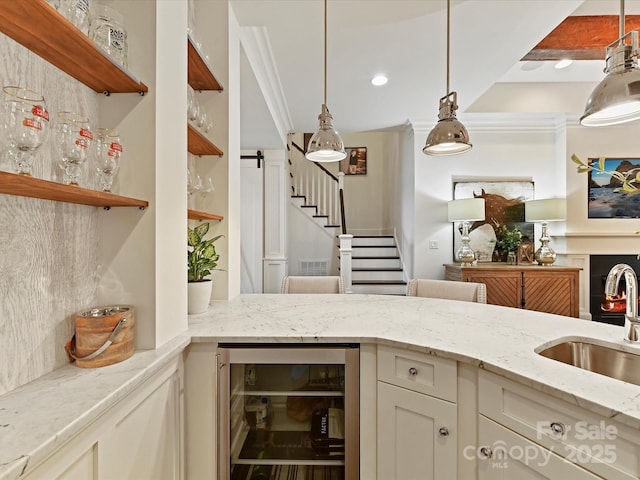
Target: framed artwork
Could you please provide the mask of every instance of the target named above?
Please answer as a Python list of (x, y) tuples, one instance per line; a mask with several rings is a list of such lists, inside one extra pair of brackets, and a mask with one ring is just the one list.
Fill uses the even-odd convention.
[[(640, 218), (640, 198), (636, 195), (630, 195), (618, 190), (622, 185), (621, 180), (610, 173), (601, 172), (592, 170), (588, 172), (588, 218)], [(640, 158), (604, 158), (604, 171), (609, 172), (618, 172), (624, 176), (629, 174), (632, 179), (640, 172)], [(598, 164), (600, 158), (588, 158), (589, 165)]]
[[(478, 262), (490, 262), (494, 260), (494, 251), (497, 238), (496, 233), (504, 226), (510, 230), (517, 226), (522, 233), (522, 237), (534, 242), (534, 224), (525, 222), (524, 201), (534, 199), (534, 181), (523, 180), (483, 181), (471, 181), (453, 182), (453, 198), (458, 199), (483, 197), (485, 201), (485, 220), (472, 222), (470, 229), (470, 247), (475, 251)], [(461, 222), (456, 222), (454, 226), (454, 256), (461, 243)]]
[(349, 147), (345, 148), (347, 157), (339, 162), (339, 171), (345, 173), (345, 175), (367, 175), (367, 147)]

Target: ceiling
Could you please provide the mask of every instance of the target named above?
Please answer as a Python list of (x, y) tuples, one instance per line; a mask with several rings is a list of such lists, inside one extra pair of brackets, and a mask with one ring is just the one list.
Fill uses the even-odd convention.
[[(438, 101), (446, 92), (446, 0), (328, 0), (327, 29), (327, 104), (334, 118), (334, 125), (341, 133), (396, 129), (407, 123), (435, 123)], [(458, 91), (459, 117), (484, 112), (535, 112), (580, 114), (589, 93), (603, 77), (604, 60), (576, 61), (566, 69), (556, 70), (552, 61), (521, 62), (522, 58), (569, 15), (619, 15), (620, 2), (612, 0), (451, 0), (451, 56), (450, 79), (451, 89)], [(282, 148), (280, 131), (315, 132), (323, 96), (323, 0), (230, 0), (241, 29), (245, 54), (241, 58), (241, 145), (243, 149)], [(626, 1), (625, 15), (640, 15), (640, 0)], [(383, 87), (373, 87), (369, 81), (377, 73), (385, 73), (390, 81)], [(256, 61), (256, 52), (262, 52), (262, 64)]]

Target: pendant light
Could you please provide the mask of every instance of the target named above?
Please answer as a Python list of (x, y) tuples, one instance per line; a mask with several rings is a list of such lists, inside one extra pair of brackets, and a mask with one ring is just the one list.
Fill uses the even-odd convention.
[(327, 0), (324, 0), (324, 91), (323, 102), (321, 112), (318, 117), (319, 123), (319, 129), (311, 138), (307, 147), (307, 151), (305, 155), (307, 159), (316, 162), (334, 162), (342, 160), (347, 157), (343, 142), (339, 134), (333, 127), (332, 122), (333, 118), (329, 112), (326, 104), (327, 90)]
[(640, 66), (638, 62), (639, 51), (638, 46), (638, 31), (632, 31), (625, 35), (624, 0), (620, 1), (619, 39), (608, 46), (606, 50), (606, 63), (605, 72), (606, 76), (596, 87), (587, 100), (584, 115), (579, 119), (582, 126), (606, 126), (629, 122), (640, 119)]
[(437, 156), (450, 155), (464, 153), (472, 148), (467, 131), (463, 124), (456, 118), (457, 102), (457, 93), (454, 91), (450, 91), (450, 0), (447, 0), (447, 34), (446, 55), (447, 59), (446, 68), (446, 88), (447, 94), (439, 100), (439, 109), (438, 122), (428, 135), (425, 147), (422, 149), (425, 154)]

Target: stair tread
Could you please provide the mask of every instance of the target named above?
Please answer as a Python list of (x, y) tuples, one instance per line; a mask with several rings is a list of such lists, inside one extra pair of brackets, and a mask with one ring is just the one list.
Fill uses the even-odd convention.
[(312, 215), (313, 218), (328, 218), (328, 215)]
[(393, 238), (393, 236), (391, 235), (354, 235), (353, 238)]
[(356, 267), (351, 269), (353, 270), (351, 271), (370, 272), (377, 272), (381, 271), (388, 272), (399, 272), (403, 271), (403, 269), (399, 267), (381, 267), (375, 268), (377, 267), (361, 268)]
[(301, 208), (317, 208), (317, 206), (315, 205), (302, 205)]
[(396, 246), (394, 245), (353, 245), (352, 247), (353, 249), (358, 248), (396, 248)]
[(398, 259), (401, 257), (397, 256), (352, 256), (352, 259)]
[(406, 285), (406, 281), (402, 280), (352, 280), (352, 284), (356, 285)]

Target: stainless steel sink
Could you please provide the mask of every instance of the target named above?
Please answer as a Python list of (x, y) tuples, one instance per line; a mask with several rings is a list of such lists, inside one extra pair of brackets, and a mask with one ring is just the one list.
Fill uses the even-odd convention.
[(549, 347), (538, 352), (542, 356), (600, 374), (616, 379), (635, 384), (640, 386), (640, 355), (626, 352), (617, 349), (582, 341), (565, 341), (565, 342)]

